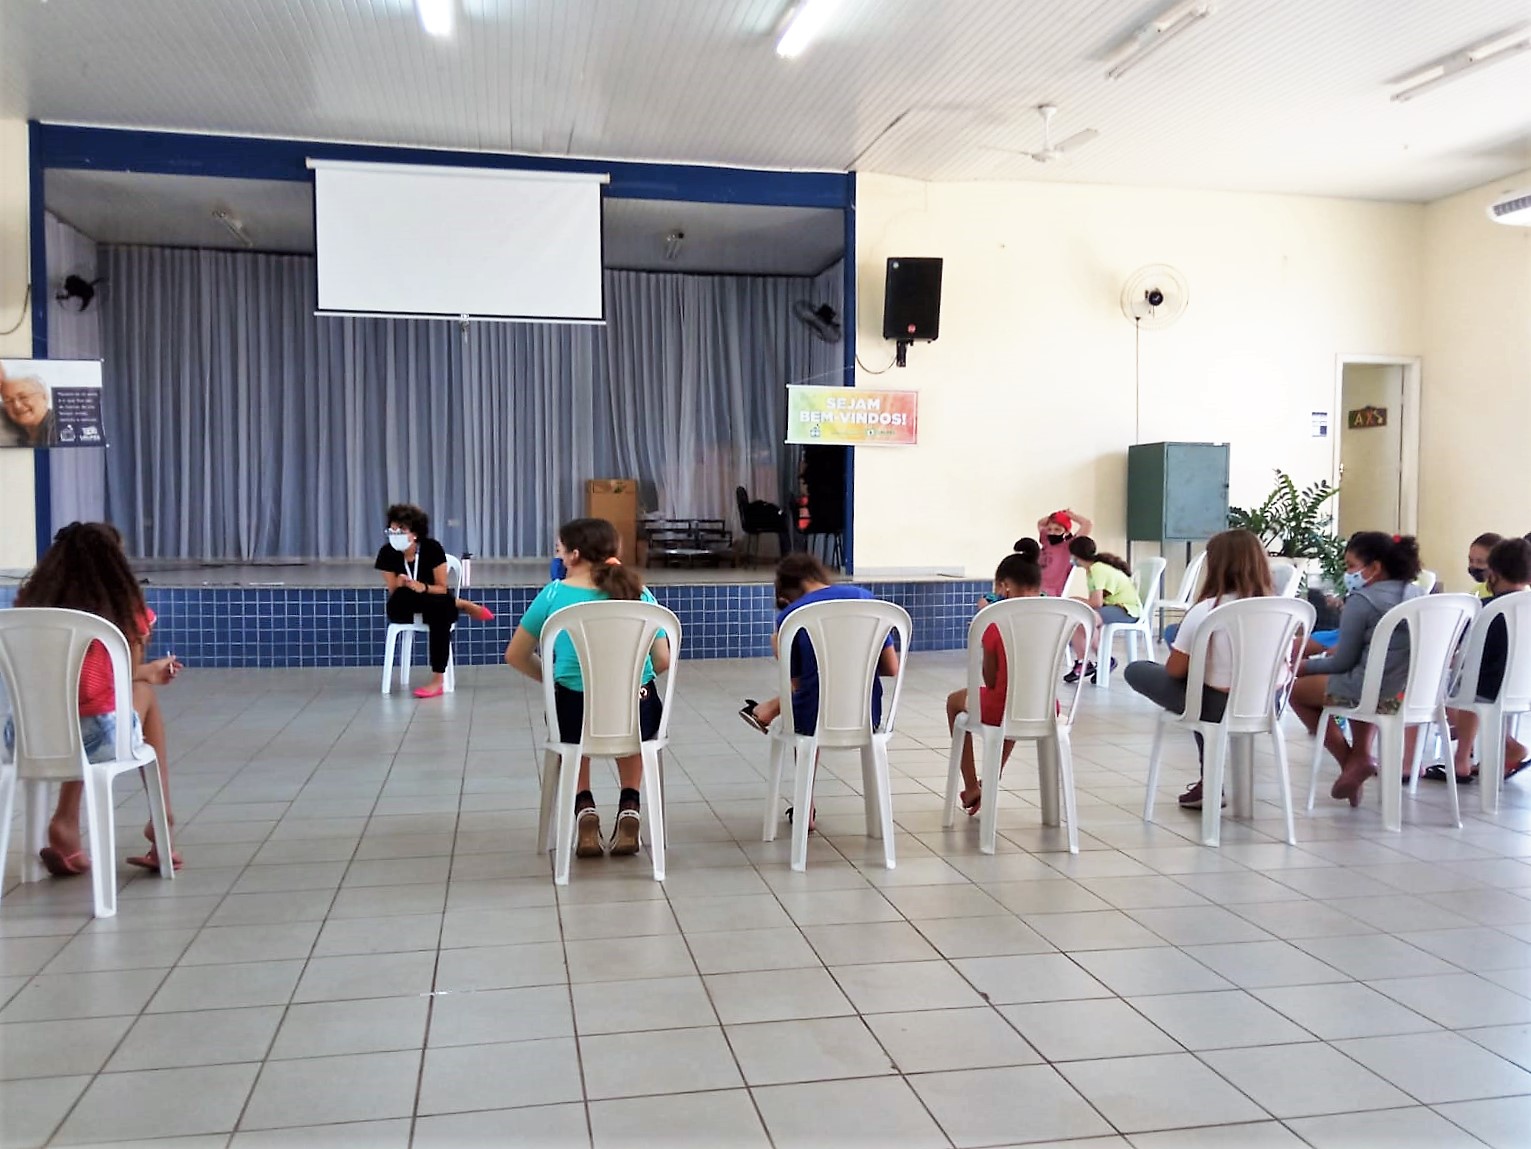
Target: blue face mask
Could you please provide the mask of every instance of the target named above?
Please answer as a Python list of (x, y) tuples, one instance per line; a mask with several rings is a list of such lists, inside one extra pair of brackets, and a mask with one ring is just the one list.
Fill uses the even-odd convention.
[(1343, 577), (1343, 584), (1347, 594), (1358, 590), (1366, 585), (1365, 575), (1359, 571), (1346, 571)]

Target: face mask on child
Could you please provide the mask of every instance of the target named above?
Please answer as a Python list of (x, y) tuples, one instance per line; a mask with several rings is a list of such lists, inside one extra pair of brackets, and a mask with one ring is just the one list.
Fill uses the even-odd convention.
[(1051, 533), (1047, 535), (1047, 542), (1052, 545), (1061, 545), (1065, 540), (1066, 536), (1063, 534), (1053, 534)]
[(1367, 585), (1363, 571), (1346, 571), (1343, 577), (1343, 584), (1347, 594), (1356, 591)]
[(1489, 570), (1485, 567), (1475, 567), (1469, 566), (1466, 571), (1475, 583), (1485, 583), (1487, 576)]
[(410, 544), (410, 538), (407, 532), (391, 531), (386, 533), (388, 542), (396, 551), (403, 552), (407, 551)]

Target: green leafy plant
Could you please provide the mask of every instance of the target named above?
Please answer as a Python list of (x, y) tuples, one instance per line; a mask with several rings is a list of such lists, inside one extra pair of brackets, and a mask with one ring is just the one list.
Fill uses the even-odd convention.
[(1337, 495), (1340, 489), (1322, 480), (1300, 489), (1288, 474), (1277, 468), (1275, 488), (1259, 506), (1250, 509), (1230, 508), (1229, 527), (1249, 530), (1259, 536), (1269, 553), (1287, 559), (1312, 559), (1317, 561), (1324, 576), (1333, 587), (1338, 587), (1343, 579), (1345, 539), (1333, 531), (1334, 515), (1328, 505)]

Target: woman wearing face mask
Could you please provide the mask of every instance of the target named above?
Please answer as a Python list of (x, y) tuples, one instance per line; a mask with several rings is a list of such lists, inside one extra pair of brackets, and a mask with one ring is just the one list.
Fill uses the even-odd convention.
[(1475, 585), (1473, 589), (1480, 599), (1488, 599), (1494, 596), (1488, 585), (1489, 556), (1494, 547), (1502, 541), (1502, 536), (1493, 532), (1486, 532), (1474, 539), (1469, 548), (1468, 555), (1467, 573)]
[(462, 612), (482, 621), (495, 617), (489, 609), (463, 598), (454, 597), (448, 587), (448, 569), (445, 549), (429, 535), (429, 518), (417, 505), (397, 504), (388, 508), (386, 542), (376, 557), (375, 568), (381, 572), (388, 594), (386, 613), (390, 623), (411, 623), (418, 614), (429, 630), (428, 647), (433, 678), (429, 685), (414, 690), (415, 698), (434, 698), (444, 693), (444, 679), (451, 649), (452, 629)]
[(1064, 508), (1040, 520), (1037, 525), (1040, 552), (1036, 560), (1043, 573), (1042, 593), (1050, 597), (1061, 597), (1073, 564), (1068, 545), (1076, 535), (1090, 535), (1093, 530), (1092, 522), (1072, 509)]
[[(1328, 655), (1309, 658), (1300, 666), (1290, 705), (1310, 733), (1317, 735), (1322, 710), (1326, 705), (1351, 706), (1359, 699), (1370, 642), (1378, 623), (1390, 608), (1424, 593), (1414, 582), (1421, 570), (1417, 541), (1411, 536), (1393, 536), (1370, 530), (1350, 536), (1345, 554), (1345, 599), (1338, 640)], [(1374, 730), (1371, 724), (1350, 720), (1351, 742), (1332, 720), (1323, 732), (1325, 747), (1341, 766), (1341, 775), (1332, 788), (1331, 796), (1359, 806), (1363, 783), (1377, 772), (1371, 752)], [(1409, 646), (1407, 627), (1395, 629), (1386, 654), (1378, 709), (1395, 708), (1407, 677)]]

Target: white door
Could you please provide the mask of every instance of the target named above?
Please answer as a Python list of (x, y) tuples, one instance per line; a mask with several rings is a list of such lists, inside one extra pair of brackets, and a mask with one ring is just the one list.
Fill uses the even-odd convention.
[(1344, 364), (1341, 408), (1338, 414), (1340, 441), (1340, 493), (1338, 499), (1338, 532), (1346, 537), (1358, 530), (1379, 530), (1391, 534), (1402, 531), (1403, 442), (1405, 386), (1403, 365)]

